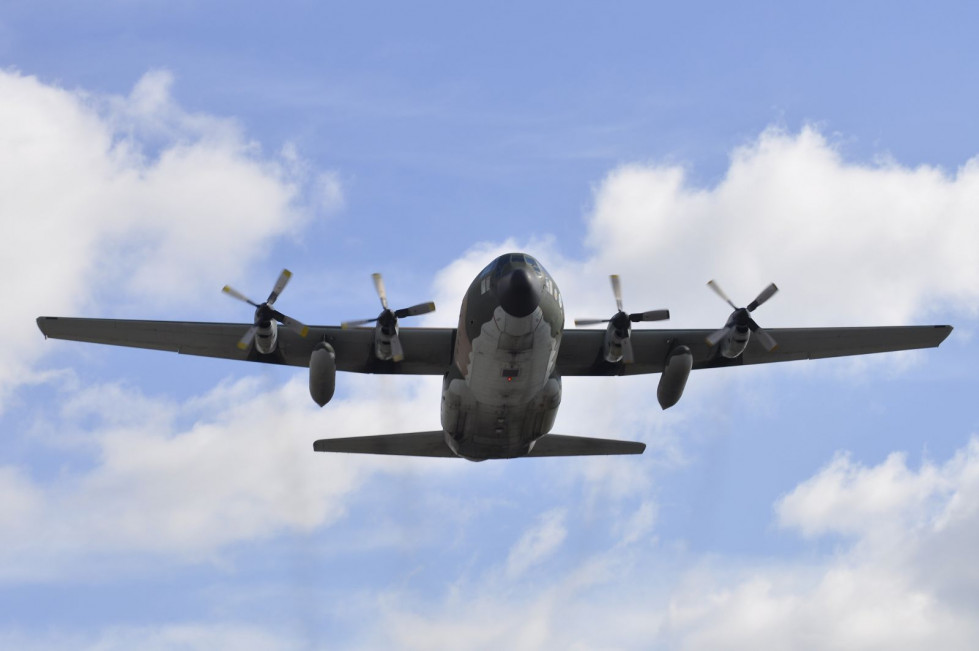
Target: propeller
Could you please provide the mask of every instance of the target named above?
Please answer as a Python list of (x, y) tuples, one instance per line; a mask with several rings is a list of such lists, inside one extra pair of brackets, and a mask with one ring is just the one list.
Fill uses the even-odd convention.
[(711, 280), (707, 284), (715, 293), (732, 307), (734, 311), (725, 327), (710, 334), (706, 339), (708, 345), (715, 346), (726, 337), (731, 327), (737, 326), (748, 327), (765, 349), (770, 352), (777, 346), (777, 342), (763, 329), (755, 321), (750, 314), (770, 299), (778, 290), (777, 286), (773, 283), (768, 286), (750, 303), (745, 307), (739, 308), (723, 291), (715, 281)]
[(631, 323), (666, 320), (670, 318), (669, 310), (664, 309), (648, 311), (639, 313), (626, 313), (623, 308), (620, 276), (614, 274), (610, 276), (611, 284), (616, 303), (617, 313), (608, 319), (576, 319), (574, 323), (578, 326), (594, 325), (604, 323), (611, 323), (615, 329), (627, 332), (622, 341), (623, 359), (624, 363), (632, 363), (634, 358), (629, 334), (631, 330)]
[(256, 335), (260, 323), (274, 319), (304, 337), (308, 334), (309, 328), (297, 320), (283, 314), (272, 307), (275, 302), (291, 278), (292, 274), (288, 269), (283, 269), (266, 301), (260, 304), (253, 301), (240, 292), (227, 285), (222, 290), (225, 294), (249, 304), (256, 308), (254, 323), (246, 332), (237, 345), (239, 349), (246, 350), (250, 347)]
[(380, 300), (383, 310), (377, 317), (351, 321), (341, 322), (341, 327), (345, 329), (377, 322), (382, 329), (391, 333), (391, 345), (392, 359), (399, 362), (404, 358), (403, 349), (397, 334), (396, 327), (398, 319), (406, 317), (422, 315), (432, 312), (436, 309), (434, 302), (421, 303), (410, 307), (393, 310), (389, 307), (386, 290), (381, 273), (373, 273), (372, 277), (376, 292)]

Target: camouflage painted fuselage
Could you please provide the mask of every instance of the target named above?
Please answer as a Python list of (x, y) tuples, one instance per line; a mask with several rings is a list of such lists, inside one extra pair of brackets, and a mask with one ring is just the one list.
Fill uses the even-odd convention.
[(528, 453), (537, 439), (549, 432), (553, 425), (561, 399), (561, 380), (554, 372), (564, 324), (563, 303), (558, 289), (552, 278), (534, 258), (520, 252), (498, 257), (473, 281), (462, 303), (452, 366), (444, 378), (440, 421), (446, 434), (446, 441), (455, 453), (472, 460), (518, 457)]

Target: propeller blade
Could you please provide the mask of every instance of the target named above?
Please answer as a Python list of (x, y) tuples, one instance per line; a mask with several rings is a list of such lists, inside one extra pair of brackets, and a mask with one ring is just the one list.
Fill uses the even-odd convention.
[(777, 286), (773, 283), (772, 283), (762, 291), (754, 301), (747, 306), (747, 311), (752, 312), (772, 297), (778, 290)]
[(622, 351), (623, 355), (622, 359), (623, 363), (628, 364), (632, 364), (634, 361), (634, 354), (631, 342), (631, 338), (627, 336), (622, 342)]
[(252, 325), (246, 332), (239, 342), (238, 341), (237, 346), (240, 350), (245, 351), (249, 349), (255, 337), (257, 332), (257, 327)]
[(380, 273), (374, 273), (372, 276), (377, 294), (384, 310), (389, 310), (387, 299), (386, 291), (382, 276)]
[(726, 327), (709, 334), (706, 338), (706, 341), (708, 345), (712, 347), (717, 345), (728, 333), (728, 328)]
[(247, 297), (228, 285), (225, 285), (222, 290), (225, 293), (232, 297), (247, 303), (257, 308), (258, 304), (254, 302)]
[(267, 304), (271, 306), (277, 299), (291, 278), (292, 274), (288, 269), (283, 269), (274, 286), (274, 287), (267, 300)]
[(358, 327), (369, 323), (373, 323), (377, 321), (378, 317), (373, 318), (351, 321), (346, 321), (341, 323), (341, 328), (346, 329), (354, 327)]
[(659, 310), (656, 310), (639, 313), (630, 314), (630, 321), (635, 322), (644, 322), (668, 320), (670, 316), (669, 310), (663, 309)]
[(622, 312), (623, 311), (620, 279), (618, 275), (612, 274), (610, 278), (614, 296), (616, 301), (617, 311)]
[(306, 337), (309, 331), (309, 327), (300, 322), (277, 311), (273, 311), (273, 316), (286, 327), (296, 332), (302, 337)]
[(436, 310), (434, 302), (428, 302), (401, 309), (394, 312), (395, 318), (401, 318), (426, 314)]
[(776, 341), (762, 328), (759, 327), (754, 330), (754, 334), (757, 338), (759, 342), (768, 352), (772, 352), (778, 345)]
[(399, 338), (396, 334), (391, 340), (391, 344), (392, 360), (396, 362), (401, 362), (404, 358), (404, 352)]
[(603, 323), (607, 323), (611, 320), (607, 319), (576, 319), (573, 323), (577, 326), (581, 326), (594, 325)]
[(706, 284), (724, 300), (734, 309), (737, 310), (738, 308), (731, 300), (723, 291), (717, 283), (713, 279)]

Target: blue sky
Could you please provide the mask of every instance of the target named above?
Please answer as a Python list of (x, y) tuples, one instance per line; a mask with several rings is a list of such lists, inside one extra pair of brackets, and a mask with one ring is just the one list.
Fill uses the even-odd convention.
[[(8, 280), (6, 346), (0, 353), (0, 646), (7, 648), (849, 648), (972, 648), (979, 577), (971, 568), (979, 531), (979, 482), (974, 335), (979, 294), (979, 177), (974, 6), (844, 2), (816, 7), (559, 3), (472, 8), (440, 5), (281, 3), (273, 9), (228, 3), (118, 2), (5, 4), (0, 10), (0, 268)], [(277, 307), (309, 323), (335, 323), (377, 312), (369, 273), (383, 271), (394, 303), (436, 300), (439, 310), (419, 324), (453, 325), (467, 284), (494, 255), (515, 248), (538, 255), (562, 288), (569, 320), (611, 311), (607, 274), (621, 273), (629, 309), (669, 308), (678, 327), (720, 327), (728, 311), (703, 285), (714, 277), (740, 302), (775, 280), (783, 290), (757, 314), (764, 326), (952, 323), (957, 329), (940, 349), (923, 353), (700, 372), (691, 378), (681, 404), (662, 413), (653, 399), (657, 378), (568, 379), (556, 432), (645, 440), (649, 449), (638, 459), (522, 460), (481, 464), (314, 455), (314, 438), (434, 428), (438, 419), (439, 379), (339, 376), (336, 400), (320, 411), (309, 398), (301, 371), (43, 340), (33, 322), (38, 314), (245, 321), (251, 313), (219, 294), (223, 283), (261, 297), (284, 266), (296, 274)]]

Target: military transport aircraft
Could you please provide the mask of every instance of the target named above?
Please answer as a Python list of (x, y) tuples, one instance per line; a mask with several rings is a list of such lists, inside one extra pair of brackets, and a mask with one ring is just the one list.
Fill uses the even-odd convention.
[(216, 323), (38, 317), (37, 323), (45, 337), (170, 351), (185, 354), (308, 367), (310, 395), (322, 407), (333, 397), (337, 372), (442, 375), (441, 430), (317, 440), (315, 451), (438, 457), (461, 457), (471, 460), (523, 457), (641, 454), (646, 446), (640, 442), (550, 434), (561, 401), (561, 377), (623, 375), (661, 373), (656, 397), (664, 410), (678, 403), (692, 369), (712, 368), (937, 347), (951, 333), (952, 326), (761, 329), (751, 314), (778, 290), (772, 283), (745, 307), (737, 307), (712, 280), (708, 285), (735, 310), (718, 330), (662, 329), (632, 330), (632, 323), (669, 319), (668, 310), (628, 313), (623, 310), (620, 279), (611, 277), (617, 312), (608, 319), (576, 320), (576, 325), (608, 324), (605, 329), (564, 329), (564, 304), (556, 282), (536, 259), (524, 253), (509, 253), (496, 258), (475, 278), (462, 300), (458, 328), (399, 328), (399, 319), (434, 311), (433, 302), (392, 311), (379, 273), (373, 279), (383, 310), (377, 317), (333, 326), (307, 326), (272, 307), (292, 275), (284, 269), (267, 300), (260, 305), (226, 285), (224, 292), (255, 307), (254, 323)]

